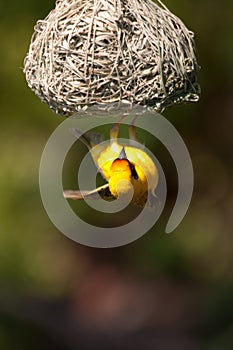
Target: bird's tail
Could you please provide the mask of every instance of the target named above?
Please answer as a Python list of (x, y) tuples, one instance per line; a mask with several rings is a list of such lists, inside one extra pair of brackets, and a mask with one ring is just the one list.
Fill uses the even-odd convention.
[(90, 149), (95, 146), (104, 141), (104, 139), (103, 135), (98, 133), (92, 132), (88, 132), (84, 134), (82, 130), (75, 128), (69, 128), (70, 132), (75, 136), (80, 139), (81, 143), (82, 142)]

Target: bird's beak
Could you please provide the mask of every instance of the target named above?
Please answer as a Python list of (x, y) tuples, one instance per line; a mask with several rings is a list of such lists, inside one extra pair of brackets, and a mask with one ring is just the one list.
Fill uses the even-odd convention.
[(118, 158), (121, 159), (127, 159), (127, 158), (124, 147), (123, 147), (120, 153)]

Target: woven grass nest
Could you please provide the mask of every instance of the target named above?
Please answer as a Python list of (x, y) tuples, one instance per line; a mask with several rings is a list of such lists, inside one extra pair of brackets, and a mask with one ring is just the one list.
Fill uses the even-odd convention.
[(197, 73), (199, 69), (196, 57), (193, 33), (188, 30), (180, 19), (170, 12), (160, 1), (154, 2), (150, 0), (57, 0), (55, 9), (51, 11), (45, 19), (37, 22), (28, 53), (25, 59), (24, 72), (29, 86), (41, 100), (45, 102), (58, 113), (64, 115), (70, 115), (89, 106), (107, 105), (124, 102), (151, 107), (158, 111), (162, 110), (177, 103), (199, 100), (199, 87), (197, 81)]

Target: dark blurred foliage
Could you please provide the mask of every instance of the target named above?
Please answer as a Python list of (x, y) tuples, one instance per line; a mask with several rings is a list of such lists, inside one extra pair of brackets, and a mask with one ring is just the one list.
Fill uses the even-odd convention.
[[(46, 214), (40, 198), (38, 182), (38, 171), (41, 154), (48, 138), (63, 119), (57, 116), (28, 89), (22, 72), (23, 60), (26, 54), (36, 20), (44, 18), (54, 6), (54, 2), (46, 0), (0, 1), (1, 60), (0, 70), (1, 154), (0, 190), (1, 194), (0, 248), (0, 347), (5, 350), (17, 349), (169, 349), (192, 349), (227, 350), (233, 348), (233, 254), (233, 214), (232, 160), (233, 100), (233, 47), (232, 43), (233, 23), (232, 19), (233, 1), (167, 0), (166, 5), (194, 31), (201, 68), (199, 79), (202, 89), (202, 97), (199, 103), (174, 107), (164, 113), (181, 134), (191, 154), (195, 173), (195, 186), (193, 199), (189, 211), (181, 225), (170, 236), (164, 233), (165, 225), (176, 196), (177, 182), (175, 167), (166, 150), (155, 144), (148, 134), (145, 144), (151, 148), (164, 166), (169, 186), (168, 208), (153, 230), (132, 244), (122, 247), (108, 250), (83, 247), (63, 236), (52, 224)], [(80, 157), (85, 154), (85, 148), (80, 148)]]

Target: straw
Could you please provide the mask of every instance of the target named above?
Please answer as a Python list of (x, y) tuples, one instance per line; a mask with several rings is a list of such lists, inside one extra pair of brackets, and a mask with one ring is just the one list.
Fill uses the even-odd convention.
[(188, 30), (181, 20), (169, 11), (160, 1), (154, 2), (147, 0), (58, 0), (55, 7), (45, 19), (37, 22), (28, 53), (25, 59), (24, 72), (29, 86), (41, 100), (45, 102), (58, 113), (64, 115), (70, 115), (86, 107), (96, 105), (105, 105), (124, 102), (146, 106), (150, 106), (156, 110), (160, 111), (173, 104), (198, 100), (200, 90), (197, 81), (197, 73), (199, 69), (195, 51), (195, 45), (192, 32)]

